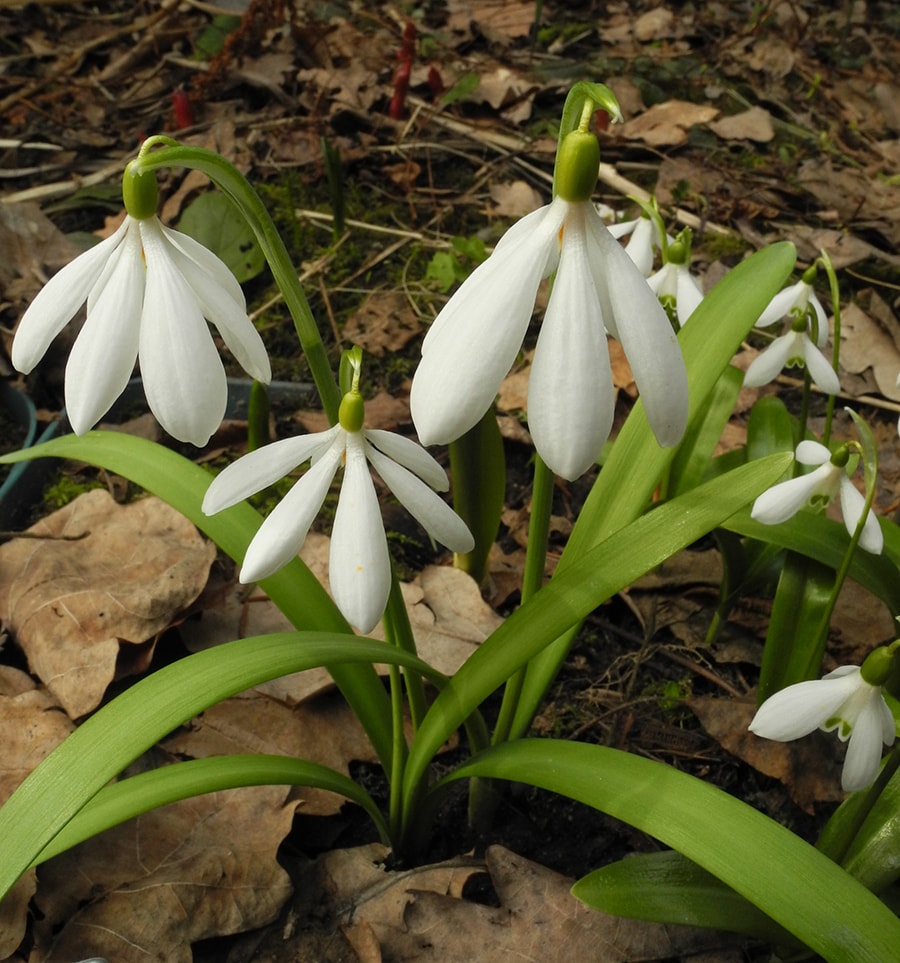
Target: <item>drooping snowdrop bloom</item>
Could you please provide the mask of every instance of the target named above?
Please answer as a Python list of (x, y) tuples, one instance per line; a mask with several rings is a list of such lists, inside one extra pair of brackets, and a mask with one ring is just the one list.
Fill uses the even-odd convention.
[(787, 316), (791, 318), (791, 330), (777, 338), (752, 361), (745, 374), (744, 385), (756, 387), (769, 383), (786, 367), (806, 367), (813, 381), (826, 393), (836, 395), (840, 389), (840, 382), (834, 369), (822, 352), (828, 340), (829, 328), (826, 314), (814, 291), (812, 283), (815, 279), (816, 270), (815, 265), (805, 272), (801, 280), (776, 294), (756, 323), (756, 327), (769, 327)]
[(592, 465), (608, 436), (613, 417), (614, 395), (606, 338), (607, 331), (622, 343), (658, 443), (668, 446), (678, 443), (684, 431), (688, 407), (687, 378), (681, 351), (670, 322), (637, 267), (608, 230), (589, 199), (596, 182), (600, 151), (595, 136), (579, 129), (563, 139), (557, 166), (557, 195), (552, 203), (522, 218), (507, 231), (488, 258), (465, 281), (436, 318), (425, 339), (411, 391), (411, 411), (420, 440), (426, 445), (452, 442), (476, 424), (492, 403), (523, 342), (541, 281), (557, 271), (534, 354), (527, 399), (529, 428), (539, 455), (554, 472), (572, 480)]
[(125, 388), (139, 356), (143, 385), (150, 408), (167, 433), (178, 439), (202, 447), (221, 422), (226, 409), (227, 385), (224, 369), (207, 324), (209, 319), (249, 376), (267, 383), (271, 378), (270, 363), (260, 336), (248, 317), (242, 288), (221, 259), (190, 237), (163, 226), (155, 214), (158, 194), (153, 173), (134, 174), (129, 165), (122, 180), (127, 216), (114, 233), (64, 267), (40, 291), (19, 322), (12, 348), (12, 364), (26, 375), (39, 363), (50, 344), (87, 301), (87, 317), (70, 353), (65, 374), (66, 413), (76, 434), (85, 433), (102, 417)]
[(648, 283), (670, 315), (676, 317), (679, 328), (683, 327), (703, 298), (703, 292), (698, 281), (690, 272), (690, 230), (686, 228), (679, 238), (667, 246), (667, 260), (660, 270), (648, 278)]
[(655, 253), (661, 247), (658, 227), (651, 218), (643, 214), (635, 219), (609, 224), (609, 230), (612, 236), (617, 239), (628, 237), (625, 249), (645, 278), (652, 273)]
[[(754, 503), (751, 513), (753, 519), (764, 524), (778, 524), (790, 518), (807, 505), (818, 506), (826, 503), (839, 494), (845, 527), (852, 537), (865, 506), (865, 499), (853, 484), (845, 469), (849, 456), (849, 446), (843, 445), (833, 454), (823, 444), (805, 439), (797, 447), (795, 457), (802, 465), (819, 466), (813, 471), (777, 484), (760, 495)], [(883, 533), (873, 512), (869, 508), (859, 542), (860, 547), (873, 554), (880, 554), (883, 547)]]
[(349, 392), (341, 404), (339, 423), (326, 431), (277, 441), (244, 455), (221, 472), (209, 486), (201, 508), (207, 515), (216, 513), (267, 487), (309, 459), (313, 464), (266, 519), (248, 547), (239, 577), (244, 582), (255, 582), (272, 574), (297, 555), (341, 464), (344, 470), (330, 544), (329, 582), (336, 604), (350, 623), (364, 633), (372, 629), (384, 613), (391, 585), (391, 565), (379, 504), (369, 469), (369, 462), (398, 499), (432, 537), (456, 552), (470, 552), (475, 542), (464, 523), (436, 492), (448, 489), (446, 473), (428, 453), (412, 440), (388, 431), (362, 428), (363, 406), (359, 392)]
[(881, 684), (886, 680), (891, 660), (890, 647), (884, 647), (870, 654), (861, 667), (844, 665), (825, 675), (822, 679), (802, 682), (789, 686), (767, 699), (758, 710), (749, 727), (750, 731), (764, 738), (784, 742), (803, 737), (818, 728), (827, 731), (836, 730), (841, 741), (849, 740), (842, 773), (842, 786), (845, 791), (854, 791), (870, 785), (877, 776), (883, 747), (892, 745), (895, 738), (895, 721), (882, 693)]

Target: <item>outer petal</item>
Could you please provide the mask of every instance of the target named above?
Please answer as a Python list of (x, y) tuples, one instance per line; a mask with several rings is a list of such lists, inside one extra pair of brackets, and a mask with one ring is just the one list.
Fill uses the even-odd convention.
[(852, 792), (866, 787), (875, 780), (880, 766), (882, 751), (882, 707), (884, 702), (879, 688), (873, 686), (865, 705), (855, 721), (850, 736), (842, 772), (842, 787), (845, 791)]
[[(842, 514), (847, 531), (852, 536), (855, 530), (865, 504), (865, 498), (856, 488), (845, 472), (841, 471), (840, 484)], [(860, 547), (871, 554), (882, 554), (884, 540), (883, 533), (876, 516), (870, 509), (867, 515), (859, 543)]]
[(138, 352), (145, 275), (141, 244), (137, 224), (133, 221), (121, 244), (114, 250), (108, 261), (111, 271), (99, 294), (89, 305), (86, 321), (73, 346), (67, 363), (65, 381), (66, 412), (75, 434), (82, 434), (91, 428), (108, 410), (124, 389), (133, 372)]
[(391, 580), (390, 559), (379, 505), (365, 456), (363, 434), (347, 433), (346, 464), (332, 535), (329, 565), (329, 581), (336, 604), (350, 623), (364, 633), (371, 631), (380, 619), (387, 603)]
[(219, 475), (214, 478), (203, 499), (202, 510), (208, 516), (230, 507), (279, 480), (307, 460), (330, 446), (339, 430), (336, 426), (327, 431), (280, 440), (248, 453), (226, 467)]
[(821, 303), (813, 291), (809, 297), (809, 304), (814, 310), (817, 320), (817, 335), (816, 343), (819, 348), (823, 348), (827, 342), (829, 334), (829, 326), (827, 317)]
[(471, 551), (474, 546), (474, 540), (466, 525), (442, 498), (418, 477), (368, 444), (365, 452), (378, 473), (400, 502), (434, 539), (454, 551), (461, 553)]
[(15, 368), (25, 374), (29, 373), (43, 356), (50, 344), (72, 318), (87, 298), (113, 252), (123, 240), (131, 219), (127, 217), (113, 234), (76, 258), (54, 275), (36, 296), (22, 317), (17, 328), (10, 357)]
[(501, 382), (513, 364), (529, 323), (538, 287), (556, 257), (557, 237), (567, 207), (553, 204), (526, 217), (513, 228), (515, 239), (507, 242), (509, 231), (490, 257), (472, 273), (440, 313), (424, 341), (422, 358), (413, 380), (410, 399), (412, 416), (420, 439), (424, 445), (452, 442), (475, 424), (492, 403)]
[(225, 264), (211, 252), (188, 236), (162, 227), (169, 254), (192, 290), (205, 317), (215, 325), (229, 349), (247, 373), (254, 379), (268, 383), (271, 379), (270, 362), (260, 335), (247, 315), (244, 297), (239, 285)]
[(538, 453), (554, 472), (569, 480), (579, 477), (594, 462), (608, 437), (613, 421), (615, 397), (601, 308), (590, 269), (583, 213), (575, 208), (566, 225), (558, 271), (540, 332), (529, 378), (528, 401), (528, 424)]
[(831, 478), (835, 468), (829, 464), (820, 467), (812, 472), (777, 484), (757, 497), (752, 508), (751, 517), (762, 524), (778, 524), (792, 517), (808, 503), (811, 497), (821, 491)]
[(685, 265), (677, 271), (677, 285), (676, 304), (679, 323), (683, 326), (702, 301), (704, 295), (699, 283)]
[(798, 352), (797, 344), (798, 338), (795, 332), (790, 332), (777, 338), (753, 360), (748, 367), (744, 377), (744, 385), (750, 387), (758, 387), (769, 383), (781, 372), (791, 358), (796, 356)]
[(646, 277), (652, 273), (654, 258), (654, 238), (655, 230), (652, 220), (642, 217), (638, 219), (630, 238), (625, 248), (626, 252), (632, 258), (642, 275)]
[(765, 327), (770, 326), (785, 317), (802, 299), (805, 305), (804, 288), (803, 282), (799, 281), (777, 293), (755, 323), (757, 327)]
[(622, 248), (612, 237), (592, 208), (587, 208), (586, 223), (593, 241), (590, 259), (607, 329), (614, 330), (624, 349), (641, 395), (649, 423), (659, 444), (664, 447), (677, 444), (683, 435), (688, 416), (688, 386), (686, 370), (678, 341), (664, 310), (634, 264)]
[(154, 218), (140, 222), (147, 267), (147, 280), (141, 328), (139, 356), (145, 391), (150, 407), (162, 426), (175, 438), (202, 447), (221, 422), (227, 404), (227, 384), (222, 364), (199, 305), (191, 290), (169, 255), (160, 226)]
[(809, 734), (835, 715), (846, 700), (858, 687), (861, 681), (858, 666), (845, 666), (846, 673), (837, 677), (831, 672), (825, 679), (802, 682), (792, 685), (774, 694), (761, 705), (748, 728), (757, 735), (776, 741), (789, 741)]
[(803, 356), (808, 370), (813, 381), (824, 391), (828, 394), (835, 395), (839, 393), (840, 389), (839, 379), (831, 365), (825, 358), (809, 337), (801, 334), (803, 345)]
[(299, 480), (265, 520), (248, 547), (240, 574), (241, 581), (246, 583), (258, 581), (272, 574), (289, 562), (299, 551), (328, 491), (344, 451), (344, 436), (336, 436), (330, 448)]
[(424, 449), (413, 440), (394, 432), (378, 429), (368, 429), (363, 432), (367, 440), (379, 450), (420, 477), (433, 489), (444, 492), (449, 489), (449, 483), (445, 469)]
[(820, 443), (809, 439), (805, 439), (798, 444), (795, 454), (796, 460), (802, 464), (807, 465), (822, 465), (831, 460), (831, 452), (826, 446)]

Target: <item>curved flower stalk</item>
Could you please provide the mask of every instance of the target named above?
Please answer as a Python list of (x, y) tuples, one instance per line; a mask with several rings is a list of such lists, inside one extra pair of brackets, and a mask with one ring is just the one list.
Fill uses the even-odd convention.
[(163, 226), (156, 215), (157, 192), (155, 174), (134, 175), (129, 164), (122, 181), (127, 217), (113, 234), (63, 268), (40, 291), (19, 322), (12, 348), (12, 362), (25, 375), (37, 365), (50, 344), (87, 301), (87, 317), (70, 353), (65, 376), (66, 413), (76, 434), (85, 433), (102, 417), (125, 388), (138, 358), (149, 407), (165, 430), (179, 440), (203, 447), (221, 422), (228, 402), (225, 371), (206, 322), (214, 324), (230, 350), (251, 378), (268, 383), (272, 373), (263, 342), (248, 316), (241, 286), (219, 258), (189, 236)]
[(817, 270), (815, 265), (805, 272), (801, 280), (777, 293), (756, 323), (756, 327), (768, 327), (788, 316), (791, 320), (791, 330), (774, 340), (748, 367), (744, 380), (744, 385), (756, 387), (769, 383), (786, 367), (806, 367), (813, 381), (827, 394), (836, 395), (840, 390), (840, 383), (836, 372), (821, 350), (827, 343), (829, 331), (827, 316), (814, 291), (813, 284)]
[(703, 292), (698, 281), (690, 272), (691, 230), (686, 228), (673, 243), (667, 245), (664, 264), (660, 270), (648, 278), (647, 282), (662, 303), (670, 318), (677, 322), (679, 328), (683, 327), (703, 298)]
[(515, 361), (528, 327), (540, 282), (557, 271), (534, 355), (527, 401), (529, 426), (539, 455), (555, 473), (572, 480), (593, 464), (609, 434), (614, 412), (614, 393), (605, 332), (621, 341), (642, 396), (648, 419), (660, 446), (677, 445), (685, 428), (688, 407), (687, 376), (676, 336), (665, 314), (634, 262), (610, 233), (589, 198), (596, 181), (600, 147), (585, 126), (566, 135), (557, 160), (557, 195), (552, 203), (522, 218), (505, 233), (489, 258), (469, 276), (438, 315), (423, 343), (422, 358), (411, 385), (411, 413), (421, 441), (427, 445), (452, 442), (474, 426), (492, 404), (501, 382)]
[(767, 699), (758, 710), (748, 729), (757, 735), (776, 741), (792, 741), (820, 728), (826, 732), (836, 730), (841, 741), (849, 741), (842, 774), (842, 789), (853, 792), (872, 784), (878, 773), (883, 746), (891, 746), (895, 738), (895, 721), (882, 693), (882, 684), (889, 674), (893, 647), (884, 647), (870, 654), (861, 667), (844, 665), (825, 675), (822, 679), (802, 682), (789, 686)]
[(391, 565), (379, 503), (367, 462), (372, 465), (400, 502), (432, 537), (457, 553), (471, 551), (474, 541), (466, 526), (437, 493), (448, 489), (447, 475), (437, 462), (415, 442), (392, 432), (362, 428), (363, 404), (356, 384), (341, 402), (339, 423), (325, 431), (275, 442), (247, 454), (224, 469), (213, 481), (204, 498), (201, 510), (210, 516), (269, 486), (304, 462), (311, 461), (311, 466), (266, 519), (249, 546), (239, 575), (242, 582), (255, 582), (272, 574), (297, 555), (341, 464), (345, 468), (330, 541), (329, 580), (334, 601), (350, 623), (364, 633), (371, 631), (385, 611), (391, 584)]
[[(803, 465), (817, 466), (814, 471), (777, 484), (756, 499), (751, 512), (751, 518), (764, 524), (779, 524), (796, 514), (807, 505), (818, 506), (828, 503), (835, 495), (839, 495), (845, 527), (851, 536), (856, 531), (866, 500), (852, 483), (845, 470), (849, 457), (849, 446), (843, 445), (833, 454), (823, 444), (805, 439), (796, 447), (795, 458)], [(883, 547), (883, 533), (873, 512), (869, 508), (859, 541), (860, 547), (873, 554), (880, 554)]]

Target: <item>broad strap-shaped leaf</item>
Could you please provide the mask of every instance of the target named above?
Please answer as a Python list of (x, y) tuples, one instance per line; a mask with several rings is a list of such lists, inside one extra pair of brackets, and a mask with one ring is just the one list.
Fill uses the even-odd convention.
[(443, 783), (474, 776), (522, 782), (556, 792), (612, 815), (657, 838), (718, 878), (830, 962), (895, 960), (900, 940), (900, 920), (875, 896), (823, 854), (778, 823), (713, 786), (663, 764), (611, 748), (557, 740), (524, 739), (484, 751), (446, 778)]

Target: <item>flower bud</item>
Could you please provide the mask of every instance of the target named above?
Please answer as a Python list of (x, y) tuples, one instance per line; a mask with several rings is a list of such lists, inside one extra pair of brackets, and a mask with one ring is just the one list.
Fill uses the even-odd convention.
[(851, 451), (849, 445), (843, 444), (836, 449), (831, 456), (830, 463), (836, 467), (843, 468), (848, 464)]
[(864, 660), (860, 670), (863, 680), (871, 685), (884, 685), (890, 677), (894, 668), (894, 655), (893, 646), (882, 646), (871, 652)]
[(155, 216), (158, 203), (158, 187), (155, 173), (151, 171), (142, 173), (136, 170), (133, 161), (126, 166), (123, 176), (122, 187), (124, 205), (128, 215), (138, 220), (144, 220)]
[(599, 144), (595, 135), (587, 131), (575, 130), (567, 134), (560, 145), (556, 165), (555, 178), (557, 195), (564, 200), (570, 202), (581, 202), (589, 200), (596, 186), (598, 176), (600, 156)]
[(343, 396), (339, 409), (339, 423), (346, 432), (359, 432), (362, 428), (364, 420), (364, 402), (360, 392), (351, 390)]

